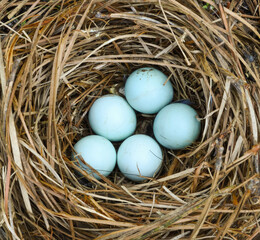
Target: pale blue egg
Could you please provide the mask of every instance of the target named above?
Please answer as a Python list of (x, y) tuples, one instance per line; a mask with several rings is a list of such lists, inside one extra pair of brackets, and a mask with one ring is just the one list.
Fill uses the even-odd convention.
[(75, 144), (74, 148), (76, 152), (72, 154), (72, 158), (80, 168), (84, 170), (89, 174), (93, 175), (97, 180), (101, 178), (95, 173), (84, 163), (76, 156), (80, 155), (83, 160), (102, 175), (107, 176), (112, 172), (116, 164), (116, 151), (112, 143), (104, 137), (96, 135), (89, 135), (81, 139)]
[(192, 144), (198, 137), (200, 133), (201, 125), (200, 121), (197, 119), (198, 115), (196, 111), (191, 107), (189, 105), (181, 103), (174, 103), (166, 106), (156, 115), (153, 126), (153, 129), (155, 137), (160, 144), (169, 149), (181, 149), (186, 147)]
[(142, 113), (148, 114), (152, 114), (157, 113), (161, 109), (172, 101), (173, 97), (173, 88), (169, 80), (165, 83), (167, 79), (166, 75), (160, 71), (154, 68), (148, 67), (138, 69), (131, 73), (126, 82), (125, 87), (125, 95), (128, 102), (134, 109)]
[(125, 140), (120, 146), (118, 150), (117, 157), (117, 163), (120, 170), (127, 178), (136, 181), (142, 181), (147, 179), (144, 177), (154, 177), (159, 170), (162, 164), (162, 160), (163, 158), (161, 149), (158, 143), (152, 138), (146, 135), (141, 134), (137, 134), (130, 137)]
[(96, 100), (90, 109), (89, 114), (89, 122), (91, 127), (95, 133), (104, 137), (112, 141), (119, 141), (123, 140), (129, 136), (133, 134), (136, 128), (136, 115), (133, 109), (129, 105), (125, 99), (117, 95), (109, 95), (111, 94), (103, 96)]

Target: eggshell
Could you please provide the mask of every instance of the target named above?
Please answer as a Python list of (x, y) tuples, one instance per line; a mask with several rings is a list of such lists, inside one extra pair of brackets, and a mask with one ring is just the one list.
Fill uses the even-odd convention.
[(153, 114), (158, 112), (163, 107), (171, 102), (173, 98), (173, 88), (169, 80), (166, 83), (167, 77), (165, 74), (158, 70), (154, 68), (148, 67), (144, 67), (146, 68), (141, 68), (134, 71), (128, 78), (125, 85), (125, 95), (128, 102), (134, 109), (142, 113), (149, 114)]
[(152, 138), (146, 135), (141, 134), (137, 134), (130, 137), (125, 140), (121, 145), (118, 150), (117, 159), (117, 163), (120, 170), (126, 177), (134, 181), (142, 181), (146, 179), (143, 177), (153, 177), (159, 170), (162, 164), (162, 160), (163, 158), (161, 149), (158, 143)]
[(200, 133), (201, 126), (200, 121), (196, 118), (198, 115), (196, 111), (193, 108), (186, 104), (180, 103), (174, 103), (166, 106), (158, 113), (154, 120), (153, 129), (155, 137), (160, 144), (169, 149), (181, 149), (186, 147), (193, 143), (198, 137)]
[(114, 147), (112, 143), (104, 137), (96, 135), (92, 135), (81, 138), (75, 145), (74, 148), (76, 152), (72, 154), (72, 160), (78, 162), (80, 168), (81, 168), (96, 178), (97, 180), (101, 178), (95, 173), (84, 163), (76, 156), (80, 155), (84, 161), (101, 174), (107, 176), (112, 172), (116, 164), (116, 152)]
[(91, 127), (95, 133), (104, 137), (112, 141), (120, 141), (124, 139), (133, 134), (136, 128), (136, 115), (133, 109), (129, 105), (125, 99), (117, 95), (112, 95), (108, 94), (96, 100), (90, 109), (89, 114), (89, 122)]

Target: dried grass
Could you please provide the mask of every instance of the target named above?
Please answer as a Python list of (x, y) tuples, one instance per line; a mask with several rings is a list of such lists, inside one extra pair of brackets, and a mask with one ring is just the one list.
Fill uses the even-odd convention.
[[(240, 1), (197, 1), (153, 0), (105, 1), (101, 0), (83, 1), (0, 1), (0, 33), (1, 123), (0, 154), (1, 177), (0, 194), (1, 205), (0, 236), (4, 239), (160, 239), (252, 239), (259, 233), (260, 207), (259, 153), (260, 103), (260, 59), (259, 4), (256, 0)], [(126, 78), (133, 70), (143, 66), (153, 66), (170, 75), (175, 92), (175, 100), (190, 99), (200, 116), (203, 126), (200, 140), (187, 149), (179, 151), (164, 150), (165, 158), (163, 168), (157, 177), (146, 182), (136, 184), (125, 179), (117, 169), (107, 178), (99, 181), (84, 173), (84, 180), (75, 176), (76, 165), (70, 160), (71, 148), (81, 137), (92, 133), (89, 127), (86, 116), (91, 105), (97, 97), (109, 93), (120, 94)], [(150, 134), (149, 129), (152, 123), (151, 117), (138, 114), (140, 124), (136, 132)]]

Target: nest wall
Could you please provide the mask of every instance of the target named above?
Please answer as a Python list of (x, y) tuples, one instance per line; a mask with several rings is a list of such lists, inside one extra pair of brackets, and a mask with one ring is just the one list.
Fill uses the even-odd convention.
[[(247, 239), (253, 239), (259, 233), (260, 199), (259, 160), (260, 82), (259, 7), (255, 1), (160, 1), (151, 0), (109, 1), (96, 0), (88, 1), (38, 1), (33, 2), (23, 1), (4, 2), (0, 7), (0, 28), (1, 38), (0, 61), (1, 97), (1, 141), (0, 147), (1, 185), (0, 189), (1, 207), (0, 236), (4, 239)], [(105, 94), (117, 94), (123, 96), (124, 83), (131, 72), (145, 66), (155, 67), (169, 76), (175, 92), (174, 101), (187, 100), (198, 113), (203, 128), (198, 140), (188, 148), (176, 151), (163, 149), (164, 157), (162, 169), (154, 178), (141, 183), (135, 183), (124, 178), (117, 168), (106, 178), (99, 181), (81, 170), (71, 160), (72, 147), (82, 137), (92, 134), (87, 118), (88, 111), (95, 100)], [(152, 127), (154, 116), (137, 113), (138, 123), (136, 132), (153, 136)], [(114, 144), (117, 149), (121, 142)], [(78, 170), (84, 177), (77, 175)]]

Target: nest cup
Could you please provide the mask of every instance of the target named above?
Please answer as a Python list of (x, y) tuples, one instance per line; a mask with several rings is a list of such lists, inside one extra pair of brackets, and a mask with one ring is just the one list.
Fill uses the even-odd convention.
[[(0, 161), (2, 182), (0, 190), (2, 215), (0, 236), (4, 239), (202, 239), (253, 239), (259, 232), (258, 225), (260, 213), (259, 146), (260, 97), (259, 62), (260, 58), (259, 29), (257, 22), (259, 15), (255, 1), (228, 4), (211, 2), (207, 4), (195, 1), (93, 1), (80, 2), (48, 1), (38, 1), (36, 9), (30, 2), (18, 4), (6, 3), (2, 11), (0, 64), (1, 90), (1, 142)], [(93, 134), (88, 122), (87, 115), (92, 104), (100, 96), (113, 93), (123, 96), (123, 88), (128, 75), (136, 69), (147, 66), (156, 68), (169, 76), (175, 92), (174, 101), (187, 100), (198, 113), (202, 126), (200, 138), (186, 149), (174, 151), (163, 148), (164, 156), (162, 169), (155, 177), (142, 183), (135, 183), (127, 179), (116, 169), (108, 176), (99, 181), (82, 170), (83, 177), (74, 173), (81, 170), (71, 160), (72, 147), (82, 137)], [(152, 127), (154, 116), (137, 113), (138, 123), (136, 132), (153, 136)], [(116, 148), (121, 143), (115, 143)]]

